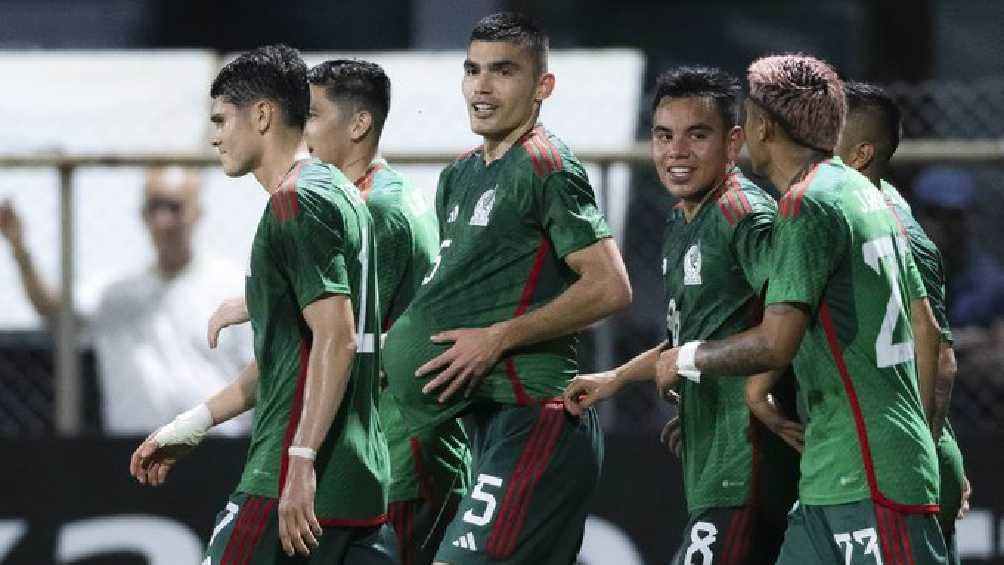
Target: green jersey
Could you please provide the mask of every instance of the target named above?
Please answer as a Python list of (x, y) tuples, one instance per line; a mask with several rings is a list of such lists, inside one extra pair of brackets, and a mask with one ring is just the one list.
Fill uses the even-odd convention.
[(917, 268), (896, 219), (870, 181), (841, 162), (837, 157), (815, 165), (803, 180), (793, 185), (781, 200), (774, 235), (774, 267), (765, 302), (804, 304), (812, 318), (793, 364), (809, 415), (801, 463), (800, 500), (806, 505), (835, 505), (868, 499), (901, 511), (936, 512), (938, 507), (938, 473), (934, 445), (926, 423), (918, 392), (909, 301), (926, 296)]
[[(366, 201), (372, 217), (377, 245), (379, 290), (382, 326), (388, 329), (410, 302), (422, 279), (430, 267), (439, 247), (438, 225), (431, 199), (426, 198), (403, 176), (378, 158), (356, 183)], [(390, 454), (391, 467), (390, 502), (420, 498), (438, 502), (449, 490), (463, 494), (469, 485), (469, 455), (464, 431), (459, 421), (452, 419), (421, 434), (410, 434), (394, 399), (385, 386), (380, 395), (379, 411)]]
[(459, 393), (443, 405), (420, 389), (429, 379), (415, 379), (416, 369), (451, 346), (431, 342), (430, 335), (457, 328), (485, 327), (521, 315), (545, 304), (565, 290), (578, 277), (563, 259), (569, 254), (611, 236), (582, 165), (558, 139), (538, 126), (521, 138), (507, 153), (487, 166), (480, 147), (443, 169), (435, 199), (441, 237), (440, 252), (409, 307), (387, 334), (385, 366), (391, 389), (410, 424), (419, 428), (435, 425), (462, 413), (475, 402), (487, 400), (508, 404), (526, 404), (560, 395), (577, 370), (576, 335), (564, 336), (506, 352), (469, 399)]
[[(952, 333), (948, 322), (945, 295), (945, 278), (942, 258), (940, 252), (914, 217), (908, 203), (904, 200), (895, 187), (886, 181), (881, 181), (881, 192), (905, 229), (910, 243), (910, 247), (926, 290), (928, 300), (940, 328), (942, 341), (948, 344), (952, 344)], [(941, 481), (941, 510), (938, 521), (944, 526), (954, 527), (955, 518), (961, 504), (961, 485), (964, 478), (964, 469), (963, 458), (950, 424), (947, 420), (943, 431), (936, 444), (939, 461)]]
[[(667, 308), (667, 337), (675, 347), (692, 340), (720, 339), (739, 333), (757, 324), (762, 307), (760, 296), (771, 267), (769, 252), (772, 227), (776, 213), (776, 204), (768, 194), (743, 177), (736, 167), (689, 223), (680, 204), (673, 209), (668, 219), (663, 240), (663, 275)], [(707, 508), (741, 506), (751, 501), (757, 483), (763, 478), (793, 485), (797, 482), (797, 454), (773, 434), (760, 434), (755, 440), (750, 428), (750, 413), (745, 402), (745, 378), (723, 377), (696, 382), (681, 380), (679, 412), (684, 440), (682, 462), (688, 509), (691, 514)], [(762, 453), (765, 446), (770, 453), (765, 458)], [(753, 441), (758, 443), (755, 455)]]
[(314, 510), (324, 526), (379, 524), (385, 520), (389, 469), (387, 447), (377, 414), (379, 340), (373, 337), (379, 330), (379, 305), (376, 290), (376, 266), (371, 256), (374, 246), (371, 217), (356, 188), (336, 167), (313, 161), (298, 161), (270, 199), (255, 234), (246, 286), (246, 298), (254, 335), (258, 379), (256, 411), (248, 459), (237, 491), (276, 499), (281, 494), (286, 476), (288, 451), (300, 419), (312, 337), (301, 311), (311, 303), (330, 295), (351, 296), (359, 342), (342, 402), (315, 461), (317, 484)]

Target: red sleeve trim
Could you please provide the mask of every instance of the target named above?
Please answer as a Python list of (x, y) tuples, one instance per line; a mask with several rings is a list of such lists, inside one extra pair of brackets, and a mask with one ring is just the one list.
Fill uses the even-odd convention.
[(296, 185), (303, 166), (308, 160), (302, 160), (295, 163), (290, 171), (284, 178), (279, 187), (274, 191), (270, 197), (271, 208), (277, 220), (282, 223), (297, 216), (300, 210), (296, 190)]

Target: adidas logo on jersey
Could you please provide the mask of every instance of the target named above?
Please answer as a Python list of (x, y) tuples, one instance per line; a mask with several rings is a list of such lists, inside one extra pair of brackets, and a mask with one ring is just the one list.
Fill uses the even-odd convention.
[(458, 547), (472, 551), (477, 551), (477, 546), (476, 548), (474, 537), (472, 532), (468, 532), (456, 540), (452, 542), (453, 547)]
[(495, 201), (496, 189), (490, 189), (481, 195), (477, 203), (473, 214), (468, 225), (477, 226), (487, 226), (489, 222), (490, 217)]
[(453, 209), (451, 211), (447, 219), (447, 223), (453, 223), (457, 218), (459, 214), (459, 205), (455, 205)]

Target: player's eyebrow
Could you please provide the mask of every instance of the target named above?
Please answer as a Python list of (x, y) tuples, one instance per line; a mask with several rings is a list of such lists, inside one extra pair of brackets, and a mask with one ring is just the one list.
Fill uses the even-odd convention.
[(497, 61), (493, 61), (488, 64), (488, 69), (491, 71), (497, 71), (506, 69), (513, 70), (519, 69), (520, 65), (516, 62), (511, 60), (499, 60)]
[(701, 131), (713, 131), (714, 128), (711, 125), (702, 123), (698, 123), (690, 126), (687, 129), (688, 132)]
[(223, 120), (223, 114), (221, 113), (212, 113), (210, 116), (210, 121), (213, 123), (221, 123)]
[(660, 125), (656, 125), (652, 127), (652, 133), (672, 133), (672, 129), (668, 127)]

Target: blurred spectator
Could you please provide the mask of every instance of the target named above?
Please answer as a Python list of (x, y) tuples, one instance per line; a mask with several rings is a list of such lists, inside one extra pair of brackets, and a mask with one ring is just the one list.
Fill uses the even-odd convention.
[[(194, 255), (192, 247), (193, 232), (200, 215), (200, 179), (196, 172), (178, 167), (147, 169), (142, 217), (155, 249), (156, 263), (92, 292), (82, 292), (76, 309), (92, 339), (98, 358), (102, 418), (106, 432), (115, 435), (147, 434), (223, 387), (251, 360), (252, 340), (249, 327), (239, 328), (223, 340), (218, 351), (211, 351), (207, 344), (207, 322), (219, 301), (243, 291), (244, 278), (239, 271), (213, 259)], [(38, 314), (49, 319), (62, 308), (61, 295), (43, 281), (24, 243), (22, 223), (11, 201), (0, 204), (0, 231), (10, 244), (26, 294)], [(247, 433), (251, 414), (245, 416), (214, 428), (215, 433), (232, 436)]]

